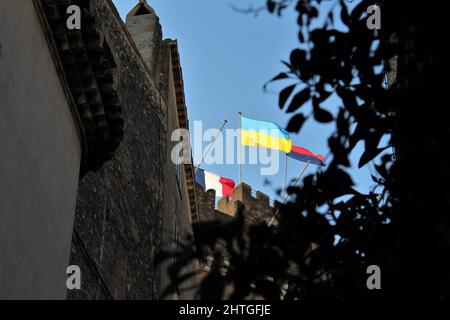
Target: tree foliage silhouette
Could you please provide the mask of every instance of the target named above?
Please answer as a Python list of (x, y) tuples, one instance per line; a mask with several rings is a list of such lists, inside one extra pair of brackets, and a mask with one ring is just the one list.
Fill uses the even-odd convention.
[[(442, 60), (432, 52), (437, 48), (426, 34), (426, 30), (436, 30), (437, 24), (431, 17), (437, 12), (429, 6), (418, 8), (401, 1), (378, 2), (382, 9), (382, 30), (372, 30), (367, 27), (367, 8), (375, 3), (366, 0), (350, 5), (347, 1), (267, 0), (266, 7), (269, 12), (281, 16), (286, 9), (298, 11), (299, 45), (284, 63), (286, 70), (274, 77), (266, 86), (279, 81), (290, 82), (279, 94), (279, 107), (291, 116), (287, 131), (299, 132), (305, 122), (334, 123), (337, 128), (328, 140), (332, 160), (324, 171), (307, 176), (301, 186), (288, 188), (293, 200), (280, 208), (277, 225), (269, 227), (265, 223), (248, 224), (242, 206), (236, 219), (228, 221), (203, 222), (195, 225), (195, 238), (181, 253), (177, 264), (172, 266), (173, 286), (179, 285), (182, 268), (193, 259), (213, 262), (199, 289), (199, 298), (225, 298), (226, 287), (231, 300), (261, 296), (268, 299), (367, 298), (424, 297), (449, 298), (449, 263), (440, 257), (450, 249), (448, 203), (449, 187), (436, 190), (429, 175), (417, 171), (417, 143), (429, 146), (427, 152), (437, 154), (450, 134), (449, 125), (425, 112), (413, 108), (414, 103), (425, 103), (431, 94), (436, 98), (442, 96), (441, 85), (432, 76)], [(360, 141), (366, 147), (357, 164), (361, 168), (371, 162), (376, 170), (372, 178), (376, 186), (369, 194), (356, 192), (349, 169), (353, 164), (349, 156)], [(371, 265), (379, 265), (382, 272), (382, 290), (368, 290), (366, 269)], [(338, 97), (342, 104), (336, 114), (324, 107), (325, 102), (333, 96)], [(427, 120), (436, 122), (435, 129), (417, 134), (417, 124)], [(435, 159), (443, 179), (449, 178), (449, 165), (443, 160)], [(442, 209), (436, 202), (436, 196), (440, 196)], [(383, 145), (384, 137), (389, 137), (389, 144)], [(411, 106), (406, 112), (404, 104)]]

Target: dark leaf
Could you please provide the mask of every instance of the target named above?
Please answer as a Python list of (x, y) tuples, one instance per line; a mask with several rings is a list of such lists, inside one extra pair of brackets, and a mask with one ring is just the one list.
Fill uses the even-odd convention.
[(289, 70), (293, 70), (293, 68), (291, 64), (285, 61), (281, 61)]
[(358, 123), (355, 129), (351, 135), (349, 141), (349, 151), (353, 150), (353, 149), (359, 141), (364, 139), (365, 138), (366, 128), (360, 123)]
[(351, 115), (358, 111), (357, 110), (358, 105), (356, 100), (355, 93), (350, 90), (342, 88), (338, 88), (336, 91), (342, 100), (346, 109), (350, 111)]
[(366, 13), (367, 7), (367, 3), (366, 1), (362, 1), (352, 10), (351, 15), (351, 19), (353, 23), (361, 19), (363, 14)]
[(345, 194), (349, 194), (354, 193), (354, 190), (350, 187), (354, 186), (354, 182), (348, 173), (341, 169), (334, 167), (330, 167), (326, 173), (320, 177), (320, 183), (322, 183), (324, 192), (327, 192), (330, 196), (335, 197), (341, 196)]
[(311, 18), (317, 18), (318, 16), (318, 11), (316, 7), (312, 7), (309, 14)]
[(344, 1), (342, 0), (340, 1), (341, 5), (341, 19), (343, 23), (347, 26), (350, 26), (351, 22), (351, 19), (347, 8)]
[(315, 97), (313, 100), (313, 105), (314, 117), (316, 121), (323, 123), (328, 123), (334, 120), (334, 119), (331, 113), (326, 110), (321, 108), (319, 105), (319, 104)]
[(304, 105), (310, 98), (311, 91), (309, 88), (305, 88), (294, 96), (287, 110), (287, 113), (290, 113), (295, 111)]
[(269, 81), (270, 82), (271, 82), (283, 79), (289, 78), (288, 74), (286, 73), (281, 73), (279, 74)]
[(362, 156), (361, 156), (358, 167), (361, 168), (371, 161), (387, 148), (389, 147), (383, 147), (385, 148), (366, 149)]
[(283, 109), (284, 105), (285, 105), (289, 97), (292, 93), (296, 86), (296, 84), (295, 84), (287, 87), (280, 92), (279, 99), (279, 105), (280, 109)]
[(283, 10), (287, 8), (287, 5), (283, 4), (281, 4), (278, 6), (277, 13), (280, 18), (282, 15)]
[(388, 175), (387, 171), (385, 167), (380, 165), (375, 165), (375, 168), (378, 173), (383, 179), (386, 179)]
[(324, 89), (324, 85), (321, 81), (320, 83), (316, 84), (316, 89), (319, 94), (321, 94), (317, 97), (317, 101), (320, 103), (326, 100), (332, 95), (333, 91), (327, 91)]
[(379, 144), (382, 137), (382, 133), (377, 130), (373, 129), (375, 130), (371, 130), (369, 134), (365, 137), (365, 148), (368, 149), (372, 149), (372, 150), (377, 148)]
[(290, 120), (286, 128), (287, 131), (290, 132), (294, 132), (298, 133), (301, 129), (303, 125), (307, 119), (303, 114), (295, 114)]
[(334, 23), (334, 15), (332, 10), (331, 10), (327, 18), (328, 19), (328, 23), (331, 25), (335, 24)]
[(374, 97), (374, 94), (372, 89), (364, 85), (358, 85), (354, 87), (356, 87), (356, 91), (355, 92), (357, 96), (361, 99), (365, 101), (372, 101)]
[(340, 108), (336, 123), (339, 134), (346, 137), (349, 135), (349, 125), (348, 120), (346, 117), (346, 113), (344, 108)]
[(305, 39), (302, 31), (300, 30), (298, 34), (299, 40), (302, 44), (303, 43), (305, 42)]
[(342, 144), (339, 138), (337, 137), (333, 136), (329, 138), (328, 142), (330, 149), (333, 154), (333, 163), (336, 165), (342, 165), (347, 167), (350, 166), (349, 160), (348, 159), (348, 155), (349, 153), (347, 149)]
[(273, 13), (275, 9), (276, 5), (276, 3), (272, 0), (268, 0), (267, 3), (267, 8), (270, 13)]
[(263, 89), (266, 90), (268, 85), (272, 82), (284, 79), (288, 79), (289, 77), (289, 75), (287, 73), (283, 72), (284, 73), (280, 73), (265, 84), (264, 83)]
[(303, 25), (303, 14), (299, 14), (297, 21), (297, 23), (301, 28)]
[(296, 49), (292, 51), (290, 57), (290, 63), (294, 69), (298, 69), (301, 65), (305, 63), (306, 57), (306, 51), (300, 49)]

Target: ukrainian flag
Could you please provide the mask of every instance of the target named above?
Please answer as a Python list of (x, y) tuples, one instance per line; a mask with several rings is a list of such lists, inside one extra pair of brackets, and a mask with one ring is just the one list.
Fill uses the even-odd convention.
[(287, 153), (291, 152), (292, 148), (292, 141), (288, 133), (281, 127), (274, 123), (250, 119), (245, 117), (241, 117), (241, 144), (245, 146), (257, 146), (284, 151)]

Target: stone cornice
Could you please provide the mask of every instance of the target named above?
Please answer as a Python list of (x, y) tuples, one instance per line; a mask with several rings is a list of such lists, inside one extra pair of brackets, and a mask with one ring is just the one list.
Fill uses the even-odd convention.
[[(172, 69), (175, 87), (177, 110), (179, 127), (183, 129), (189, 130), (189, 125), (185, 97), (183, 77), (177, 41), (172, 41), (170, 48), (171, 50), (171, 55)], [(191, 213), (193, 220), (199, 220), (195, 186), (195, 175), (192, 160), (190, 164), (185, 164), (184, 166), (187, 184)]]

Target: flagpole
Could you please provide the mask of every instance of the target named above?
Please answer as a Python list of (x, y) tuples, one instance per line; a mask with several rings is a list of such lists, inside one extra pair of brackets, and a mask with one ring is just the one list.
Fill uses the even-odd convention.
[(309, 160), (302, 170), (298, 177), (297, 178), (294, 183), (294, 187), (298, 186), (297, 185), (297, 184), (305, 172), (308, 167), (311, 163), (311, 160)]
[[(296, 187), (299, 181), (305, 172), (308, 167), (311, 163), (311, 160), (309, 160), (304, 167), (297, 178), (296, 179), (293, 185), (295, 187)], [(274, 220), (277, 215), (279, 211), (279, 209), (277, 209), (275, 213), (271, 219), (268, 225), (269, 226), (271, 226), (273, 224)], [(285, 197), (283, 201), (283, 204), (285, 204), (288, 198), (288, 195), (286, 191)]]
[(239, 124), (239, 145), (238, 149), (239, 153), (239, 184), (243, 183), (242, 182), (242, 131), (242, 127), (241, 123), (242, 119), (242, 112), (238, 112)]
[(284, 185), (284, 194), (286, 198), (287, 196), (287, 183), (288, 167), (288, 160), (287, 153), (285, 153), (285, 168)]
[(215, 143), (217, 139), (217, 137), (221, 134), (223, 129), (226, 125), (228, 121), (226, 120), (225, 119), (217, 134), (214, 138), (214, 140), (212, 141), (203, 155), (200, 163), (195, 169), (195, 174), (200, 169), (208, 153), (212, 147)]

